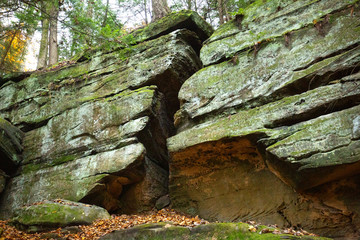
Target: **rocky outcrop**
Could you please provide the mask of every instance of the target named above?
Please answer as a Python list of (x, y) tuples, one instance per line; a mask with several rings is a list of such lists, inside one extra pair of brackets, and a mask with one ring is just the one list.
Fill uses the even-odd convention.
[[(9, 217), (14, 209), (26, 204), (59, 198), (93, 204), (103, 207), (112, 212), (116, 211), (125, 213), (141, 211), (153, 208), (157, 199), (168, 193), (168, 154), (165, 140), (174, 133), (173, 115), (180, 105), (176, 95), (184, 81), (203, 66), (198, 56), (202, 40), (210, 36), (211, 27), (195, 13), (189, 10), (167, 16), (175, 21), (162, 20), (134, 33), (132, 37), (136, 40), (137, 44), (126, 48), (120, 46), (105, 52), (100, 49), (89, 50), (76, 58), (76, 62), (50, 71), (35, 72), (25, 79), (18, 81), (8, 81), (0, 87), (0, 115), (25, 131), (23, 157), (17, 172), (11, 176), (0, 203), (0, 216)], [(172, 26), (163, 25), (168, 21)]]
[[(209, 37), (211, 29), (197, 14), (188, 11), (172, 14), (156, 23), (134, 32), (131, 37), (136, 45), (129, 47), (119, 46), (111, 50), (92, 49), (77, 57), (70, 64), (48, 71), (10, 77), (0, 83), (0, 116), (26, 133), (20, 146), (21, 133), (6, 148), (7, 158), (15, 160), (14, 171), (0, 173), (0, 187), (6, 177), (10, 178), (0, 201), (0, 217), (9, 217), (15, 208), (43, 200), (59, 198), (102, 206), (112, 212), (130, 213), (169, 205), (175, 209), (213, 221), (241, 221), (254, 220), (263, 224), (277, 224), (282, 227), (302, 228), (329, 237), (360, 238), (360, 176), (360, 21), (357, 15), (360, 9), (357, 1), (287, 0), (283, 1), (256, 1), (232, 20), (219, 28), (202, 46), (202, 41)], [(160, 226), (145, 226), (145, 234), (139, 228), (113, 233), (104, 238), (168, 237), (175, 233), (184, 238), (211, 238), (220, 233), (215, 231), (219, 224), (191, 229)], [(229, 224), (231, 231), (223, 234), (231, 235), (246, 225)]]
[(36, 232), (74, 225), (90, 225), (94, 221), (98, 219), (110, 219), (109, 213), (104, 209), (100, 207), (68, 201), (59, 199), (52, 201), (46, 201), (34, 204), (35, 205), (21, 207), (15, 211), (14, 216), (11, 220), (11, 223), (21, 229), (31, 232)]
[(359, 175), (360, 171), (360, 140), (359, 135), (360, 101), (359, 69), (360, 59), (360, 20), (353, 14), (360, 11), (358, 4), (351, 5), (349, 1), (304, 1), (257, 1), (234, 20), (220, 27), (209, 39), (201, 50), (201, 59), (206, 67), (196, 73), (185, 82), (179, 93), (181, 108), (175, 115), (175, 123), (178, 129), (177, 135), (168, 139), (168, 148), (171, 155), (169, 192), (173, 208), (211, 220), (230, 221), (256, 220), (265, 223), (276, 223), (282, 226), (296, 226), (330, 237), (360, 237), (360, 205), (357, 200), (360, 193)]

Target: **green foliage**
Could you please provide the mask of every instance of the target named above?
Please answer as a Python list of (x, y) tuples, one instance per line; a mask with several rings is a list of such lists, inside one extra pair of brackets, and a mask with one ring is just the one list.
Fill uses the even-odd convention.
[(117, 40), (125, 33), (121, 30), (122, 26), (116, 19), (115, 15), (108, 6), (104, 5), (101, 0), (89, 0), (85, 1), (81, 0), (65, 0), (64, 6), (66, 17), (64, 24), (69, 30), (69, 32), (64, 34), (61, 38), (60, 45), (60, 59), (68, 59), (82, 51), (89, 48), (93, 48), (100, 45), (104, 45), (107, 49), (106, 45), (111, 45), (111, 42), (116, 44)]

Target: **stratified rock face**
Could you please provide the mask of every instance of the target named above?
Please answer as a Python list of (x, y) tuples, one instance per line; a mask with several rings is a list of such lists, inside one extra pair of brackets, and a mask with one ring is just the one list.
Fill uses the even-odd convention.
[(15, 208), (45, 199), (59, 198), (99, 205), (110, 211), (135, 212), (153, 208), (157, 199), (168, 192), (168, 154), (165, 139), (174, 133), (172, 116), (179, 107), (177, 94), (183, 82), (203, 66), (197, 54), (201, 46), (201, 41), (195, 32), (202, 32), (200, 38), (209, 37), (212, 28), (195, 13), (188, 11), (170, 15), (179, 21), (185, 21), (194, 27), (188, 30), (182, 25), (163, 26), (164, 21), (148, 26), (155, 29), (157, 24), (162, 24), (161, 28), (167, 28), (172, 30), (148, 32), (142, 34), (147, 28), (136, 32), (135, 37), (138, 44), (129, 48), (119, 48), (107, 53), (92, 50), (79, 57), (77, 63), (53, 71), (35, 73), (20, 81), (9, 81), (0, 87), (0, 115), (25, 131), (23, 159), (17, 172), (9, 181), (0, 203), (0, 217), (9, 217)]
[(55, 229), (61, 227), (76, 225), (88, 225), (98, 219), (110, 219), (110, 214), (104, 209), (100, 207), (58, 199), (54, 201), (44, 201), (30, 206), (26, 206), (16, 209), (14, 216), (11, 220), (12, 224), (21, 229), (32, 232)]
[(258, 1), (245, 10), (244, 15), (220, 27), (201, 49), (201, 59), (206, 67), (195, 74), (184, 83), (179, 94), (181, 106), (174, 119), (179, 132), (168, 140), (168, 148), (171, 155), (169, 188), (172, 207), (207, 219), (224, 221), (255, 220), (264, 223), (275, 223), (285, 226), (300, 226), (313, 232), (332, 237), (360, 237), (360, 204), (358, 200), (360, 193), (360, 138), (359, 134), (360, 100), (360, 19), (353, 14), (360, 11), (359, 5), (349, 1), (300, 1), (269, 1), (265, 3)]

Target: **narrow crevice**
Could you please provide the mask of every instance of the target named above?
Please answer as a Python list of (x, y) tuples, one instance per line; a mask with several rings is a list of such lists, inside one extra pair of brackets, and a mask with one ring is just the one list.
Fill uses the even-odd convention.
[(17, 127), (25, 133), (35, 129), (40, 128), (47, 125), (49, 121), (53, 116), (52, 116), (47, 119), (34, 123), (28, 122), (22, 122), (17, 125)]
[(168, 117), (168, 112), (167, 108), (166, 101), (163, 94), (159, 92), (155, 96), (158, 101), (155, 105), (151, 115), (150, 113), (150, 121), (145, 128), (136, 135), (139, 141), (143, 144), (147, 151), (147, 155), (151, 160), (162, 168), (168, 171), (169, 167), (168, 164), (169, 158), (169, 154), (167, 149), (166, 140), (171, 136), (175, 134), (175, 130), (174, 125), (172, 119)]

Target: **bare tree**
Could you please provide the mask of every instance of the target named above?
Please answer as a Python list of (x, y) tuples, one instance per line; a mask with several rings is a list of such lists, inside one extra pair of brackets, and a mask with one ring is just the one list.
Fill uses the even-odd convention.
[(152, 13), (153, 11), (152, 17), (152, 21), (155, 21), (165, 16), (171, 12), (166, 0), (152, 0)]

